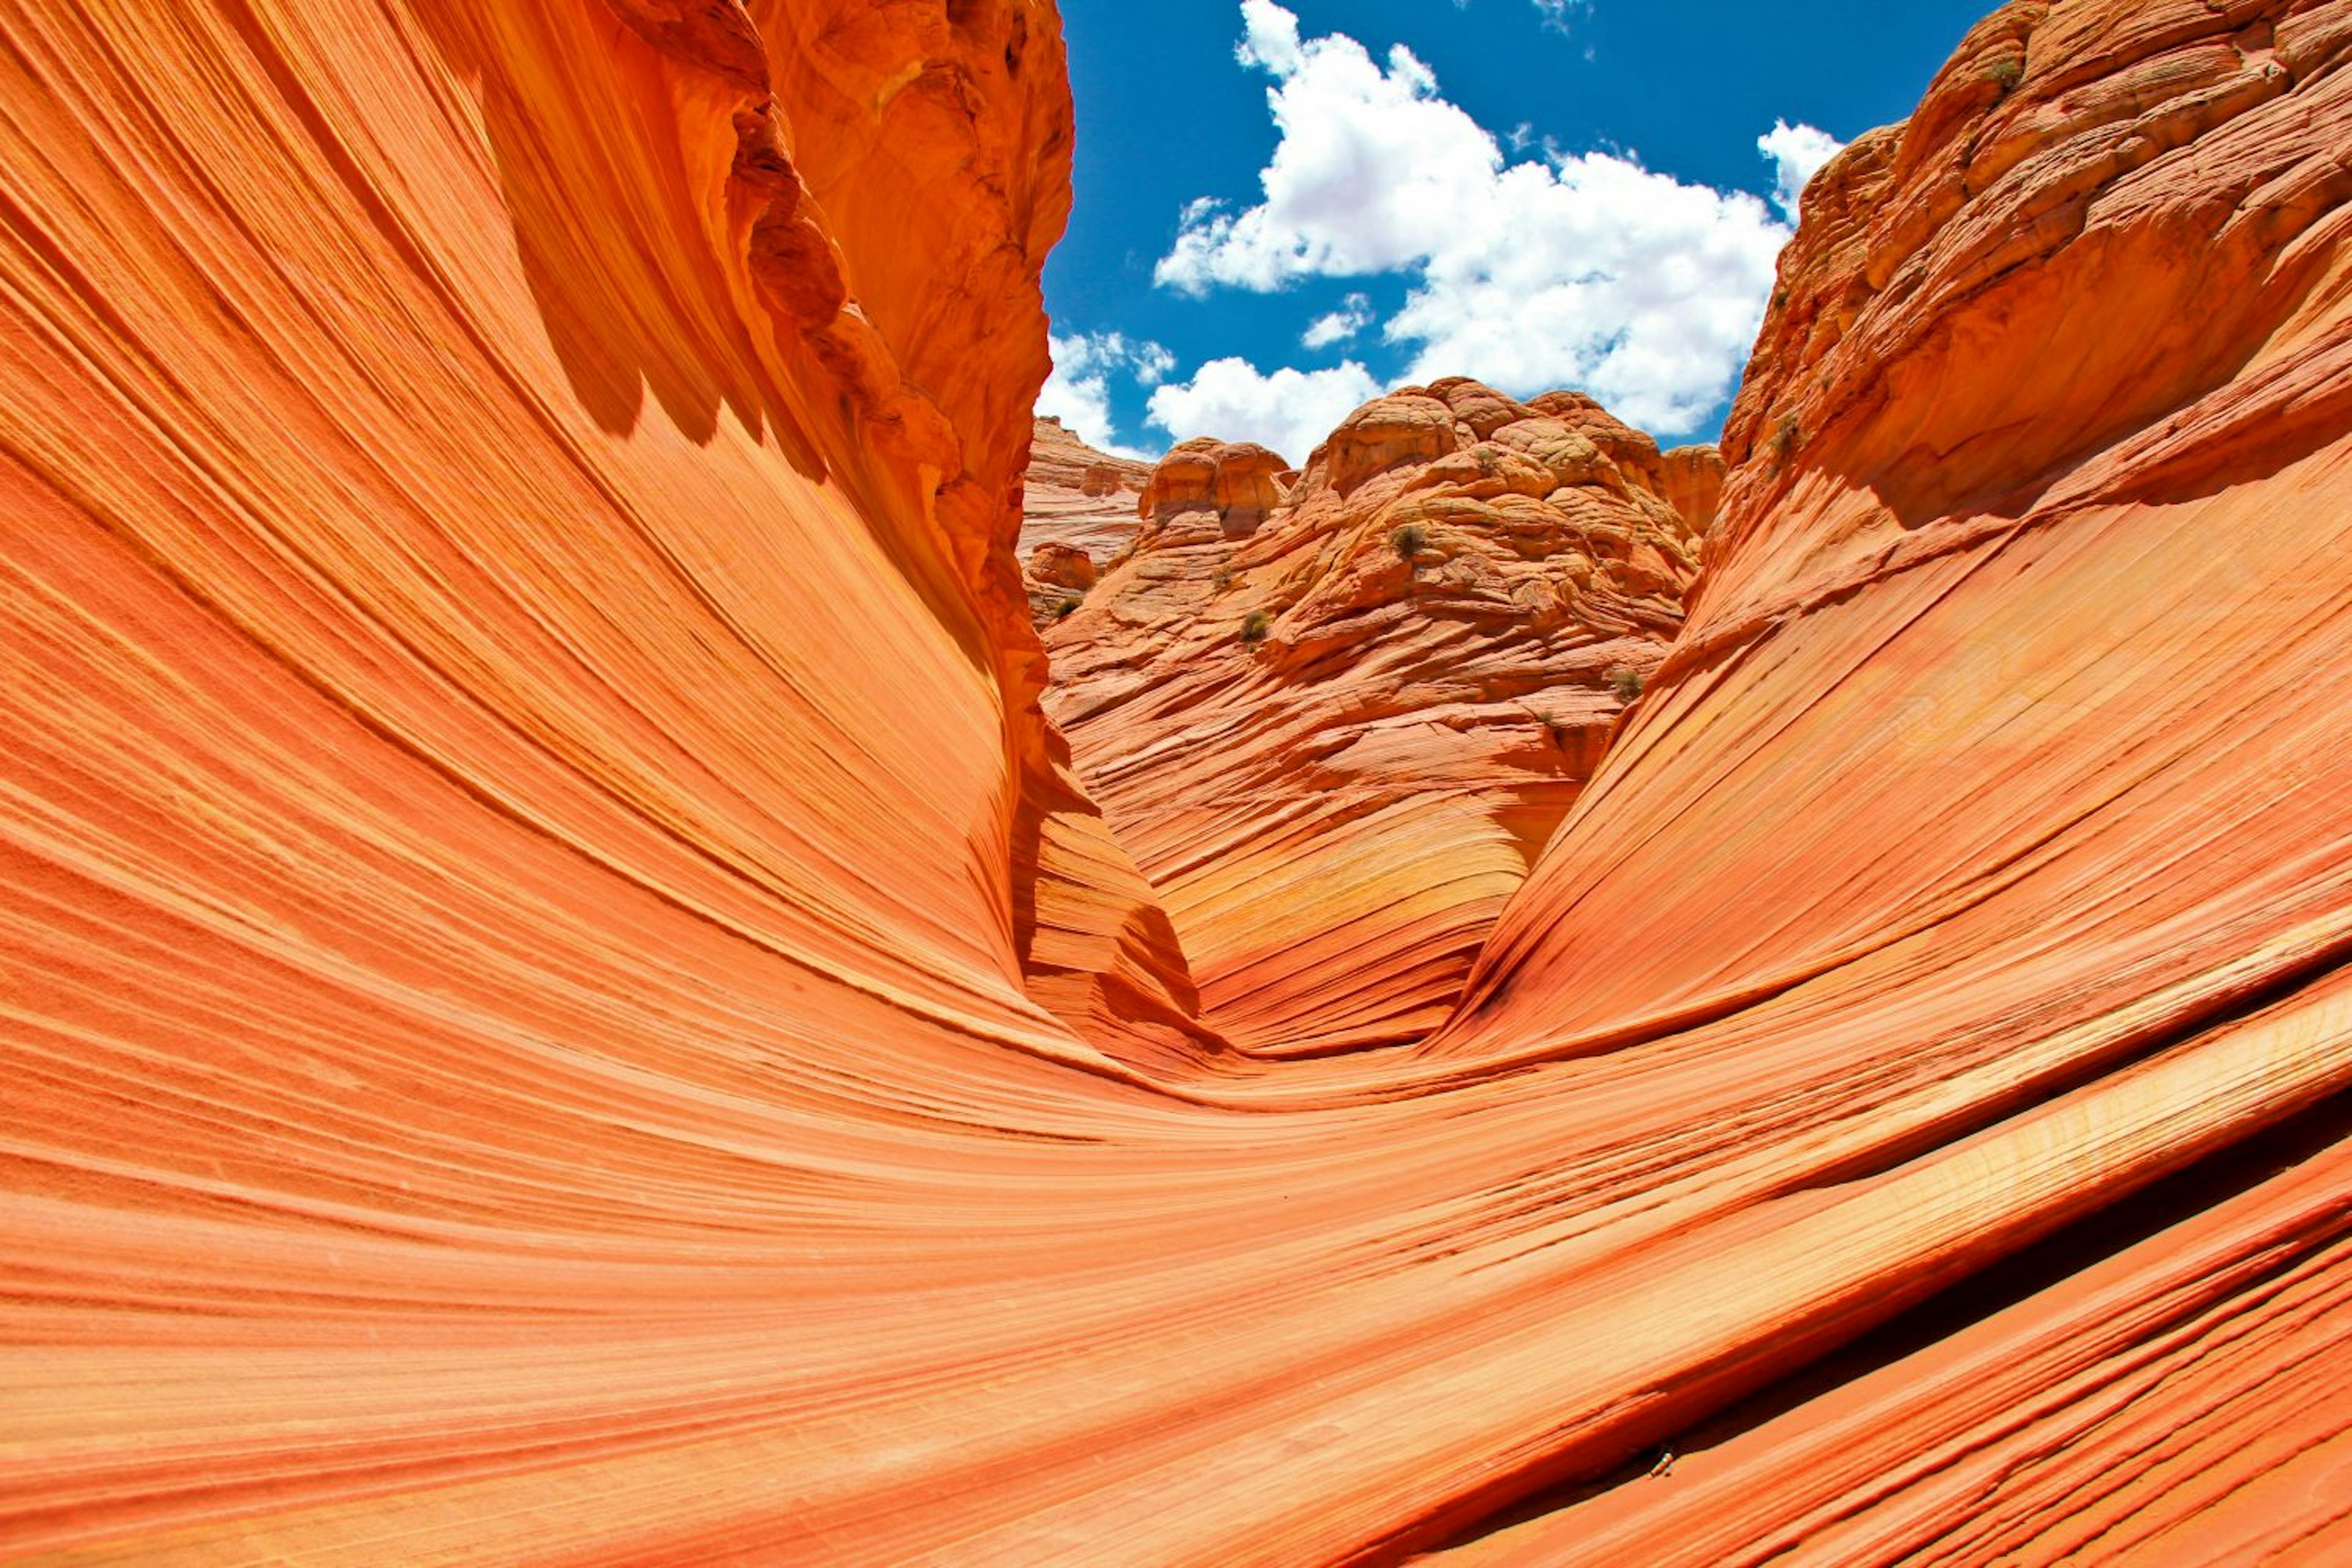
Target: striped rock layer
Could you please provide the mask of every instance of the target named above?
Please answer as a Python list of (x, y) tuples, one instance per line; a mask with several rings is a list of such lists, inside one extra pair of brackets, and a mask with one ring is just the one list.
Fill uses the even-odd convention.
[[(1045, 334), (1036, 277), (1067, 210), (1070, 100), (1048, 0), (177, 0), (115, 7), (0, 0), (0, 1556), (48, 1563), (1622, 1563), (2343, 1561), (2352, 1544), (2352, 667), (2338, 656), (2352, 600), (2352, 0), (2032, 0), (1977, 27), (1908, 123), (1863, 139), (1817, 181), (1724, 447), (1730, 468), (1695, 585), (1605, 601), (1655, 647), (1646, 689), (1545, 843), (1494, 751), (1465, 762), (1462, 814), (1433, 811), (1423, 721), (1499, 732), (1498, 694), (1438, 657), (1506, 643), (1499, 534), (1433, 511), (1416, 573), (1349, 456), (1440, 436), (1426, 408), (1326, 447), (1327, 503), (1240, 451), (1055, 633), (1064, 741), (1013, 546)], [(1199, 880), (1251, 852), (1213, 788), (1312, 742), (1265, 737), (1291, 700), (1333, 714), (1380, 789), (1445, 851), (1285, 798), (1263, 835), (1320, 871), (1234, 904)], [(1267, 634), (1244, 652), (1185, 557), (1224, 549)], [(1413, 461), (1508, 512), (1478, 439)], [(1202, 720), (1116, 691), (1120, 637)], [(1350, 676), (1321, 666), (1352, 607), (1392, 628)], [(1399, 879), (1352, 904), (1351, 845)], [(1442, 692), (1373, 694), (1386, 657)]]
[(1445, 1018), (1496, 917), (1597, 766), (1621, 713), (1673, 641), (1722, 474), (1712, 447), (1667, 453), (1583, 397), (1555, 392), (1525, 405), (1472, 381), (1394, 392), (1356, 411), (1297, 472), (1266, 448), (1195, 439), (1169, 453), (1138, 501), (1144, 531), (1047, 638), (1055, 669), (1046, 709), (1069, 738), (1083, 781), (1166, 904), (1201, 993), (1203, 1019), (1244, 1052), (1290, 1058), (1416, 1040)]
[(1034, 420), (1033, 442), (1024, 475), (1023, 518), (1018, 548), (1034, 622), (1042, 628), (1070, 614), (1097, 583), (1102, 565), (1131, 542), (1138, 532), (1137, 498), (1150, 479), (1152, 464), (1104, 453), (1089, 447), (1053, 416)]

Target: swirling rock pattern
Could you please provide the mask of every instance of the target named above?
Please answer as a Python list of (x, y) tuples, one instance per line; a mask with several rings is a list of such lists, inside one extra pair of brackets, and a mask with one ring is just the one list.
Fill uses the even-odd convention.
[(1672, 641), (1721, 474), (1709, 448), (1667, 456), (1584, 397), (1555, 393), (1524, 405), (1475, 382), (1455, 380), (1382, 396), (1350, 416), (1299, 472), (1265, 447), (1196, 438), (1166, 455), (1138, 501), (1145, 531), (1097, 589), (1048, 635), (1055, 674), (1046, 707), (1070, 738), (1082, 777), (1166, 903), (1201, 991), (1204, 1020), (1244, 1052), (1293, 1058), (1413, 1040), (1444, 1020), (1493, 921), (1598, 763), (1621, 711)]
[(1024, 557), (1037, 543), (1056, 542), (1079, 547), (1101, 562), (1129, 543), (1138, 531), (1136, 499), (1150, 482), (1154, 464), (1105, 453), (1087, 445), (1055, 418), (1048, 416), (1034, 420), (1030, 455), (1024, 472), (1025, 486), (1022, 548)]
[(1137, 498), (1150, 479), (1153, 465), (1101, 452), (1087, 445), (1051, 416), (1035, 419), (1030, 458), (1025, 468), (1020, 552), (1034, 623), (1042, 628), (1067, 613), (1064, 607), (1095, 586), (1099, 568), (1130, 543), (1138, 532)]
[[(1045, 333), (1035, 278), (1066, 209), (1070, 105), (1045, 0), (195, 0), (114, 8), (0, 0), (0, 1553), (52, 1563), (1529, 1563), (2339, 1561), (2352, 1549), (2352, 671), (2342, 659), (2352, 426), (2352, 0), (2034, 0), (1977, 28), (1908, 124), (1863, 140), (1817, 183), (1727, 442), (1720, 518), (1699, 537), (1709, 469), (1670, 456), (1622, 499), (1706, 569), (1565, 580), (1498, 553), (1538, 473), (1583, 449), (1454, 384), (1366, 417), (1297, 478), (1237, 452), (1055, 632), (1067, 722), (1114, 815), (1155, 797), (1192, 816), (1210, 860), (1241, 847), (1188, 748), (1270, 757), (1246, 725), (1157, 735), (1087, 653), (1130, 638), (1209, 714), (1220, 682), (1339, 708), (1350, 618), (1378, 622), (1406, 668), (1445, 679), (1423, 625), (1507, 641), (1506, 602), (1623, 617), (1653, 678), (1549, 844), (1423, 876), (1467, 979), (1401, 979), (1382, 917), (1268, 881), (1256, 908), (1297, 950), (1243, 994), (1214, 990), (1243, 930), (1179, 901), (1183, 868), (1104, 824), (1040, 705), (1047, 677), (1013, 549)], [(1268, 632), (1186, 646), (1192, 555), (1228, 552)], [(1527, 405), (1627, 469), (1587, 409)], [(1328, 858), (1363, 829), (1338, 819), (1285, 852)]]

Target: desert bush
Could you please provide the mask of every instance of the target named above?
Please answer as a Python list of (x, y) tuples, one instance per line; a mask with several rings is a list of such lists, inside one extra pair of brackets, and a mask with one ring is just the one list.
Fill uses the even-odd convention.
[(1416, 524), (1407, 524), (1397, 529), (1391, 534), (1391, 543), (1400, 558), (1409, 563), (1414, 560), (1427, 545), (1426, 530)]
[(1622, 702), (1629, 704), (1636, 700), (1643, 695), (1644, 689), (1643, 676), (1630, 666), (1619, 665), (1609, 668), (1604, 677), (1611, 689)]
[(1271, 629), (1271, 616), (1264, 610), (1254, 610), (1244, 618), (1239, 633), (1240, 639), (1244, 645), (1254, 647), (1265, 639)]

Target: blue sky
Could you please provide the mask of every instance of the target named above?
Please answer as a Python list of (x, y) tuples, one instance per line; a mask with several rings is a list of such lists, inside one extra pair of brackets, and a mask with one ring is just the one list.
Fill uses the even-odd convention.
[(1040, 405), (1098, 444), (1148, 454), (1193, 434), (1264, 441), (1296, 461), (1352, 406), (1387, 387), (1449, 374), (1472, 374), (1523, 396), (1559, 384), (1583, 389), (1667, 441), (1714, 438), (1761, 315), (1794, 187), (1839, 143), (1910, 112), (1931, 76), (1993, 0), (1827, 0), (1781, 6), (1704, 0), (1063, 0), (1078, 122), (1076, 214), (1045, 273), (1058, 368)]

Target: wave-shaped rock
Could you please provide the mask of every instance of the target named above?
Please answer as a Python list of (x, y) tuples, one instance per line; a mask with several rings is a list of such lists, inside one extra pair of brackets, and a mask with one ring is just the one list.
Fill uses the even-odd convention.
[[(1066, 211), (1070, 113), (1056, 14), (1046, 1), (188, 0), (100, 7), (0, 6), (0, 1554), (54, 1563), (1361, 1563), (2338, 1559), (2352, 1382), (2352, 870), (2343, 500), (2352, 478), (2352, 2), (2033, 0), (1977, 28), (1908, 124), (1863, 139), (1816, 183), (1727, 438), (1718, 519), (1706, 459), (1655, 453), (1574, 398), (1519, 405), (1455, 383), (1375, 405), (1298, 474), (1230, 447), (1183, 453), (1126, 560), (1053, 633), (1059, 713), (1119, 836), (1073, 769), (1013, 547), (1046, 341), (1036, 276)], [(1336, 769), (1412, 826), (1386, 840), (1328, 815), (1276, 764)], [(1519, 708), (1541, 689), (1615, 736), (1587, 783)], [(1621, 726), (1602, 656), (1651, 672)], [(1278, 797), (1235, 816), (1235, 779)]]
[[(1773, 1501), (1737, 1521), (1682, 1504), (1623, 1510), (1653, 1562), (1725, 1562), (1794, 1538), (1837, 1561), (2326, 1560), (2345, 1542), (2345, 1500), (2315, 1480), (2343, 1465), (2351, 1389), (2312, 1358), (2340, 1355), (2352, 1268), (2314, 1194), (2347, 1193), (2344, 1089), (2352, 1084), (2347, 787), (2336, 773), (2352, 692), (2337, 658), (2352, 456), (2352, 6), (2010, 5), (1972, 32), (1909, 123), (1862, 139), (1816, 181), (1725, 444), (1734, 468), (1686, 628), (1622, 738), (1483, 954), (1466, 1007), (1424, 1047), (1433, 1058), (1494, 1071), (1554, 1062), (1626, 1118), (1562, 1139), (1563, 1163), (1655, 1161), (1696, 1198), (1666, 1253), (1699, 1257), (1741, 1303), (1728, 1339), (1706, 1310), (1657, 1312), (1640, 1371), (1586, 1397), (1655, 1403), (1661, 1427), (1682, 1424), (1694, 1384), (1755, 1381), (2044, 1237), (2063, 1237), (2035, 1284), (1969, 1323), (1922, 1307), (1885, 1363), (1726, 1437), (1725, 1466)], [(1590, 1509), (1525, 1527), (1507, 1561), (1605, 1559)], [(2170, 1176), (2169, 1226), (2136, 1230), (2130, 1196)], [(2253, 1166), (2224, 1180), (2216, 1152), (2251, 1141)], [(2274, 1130), (2315, 1106), (2315, 1141)]]

